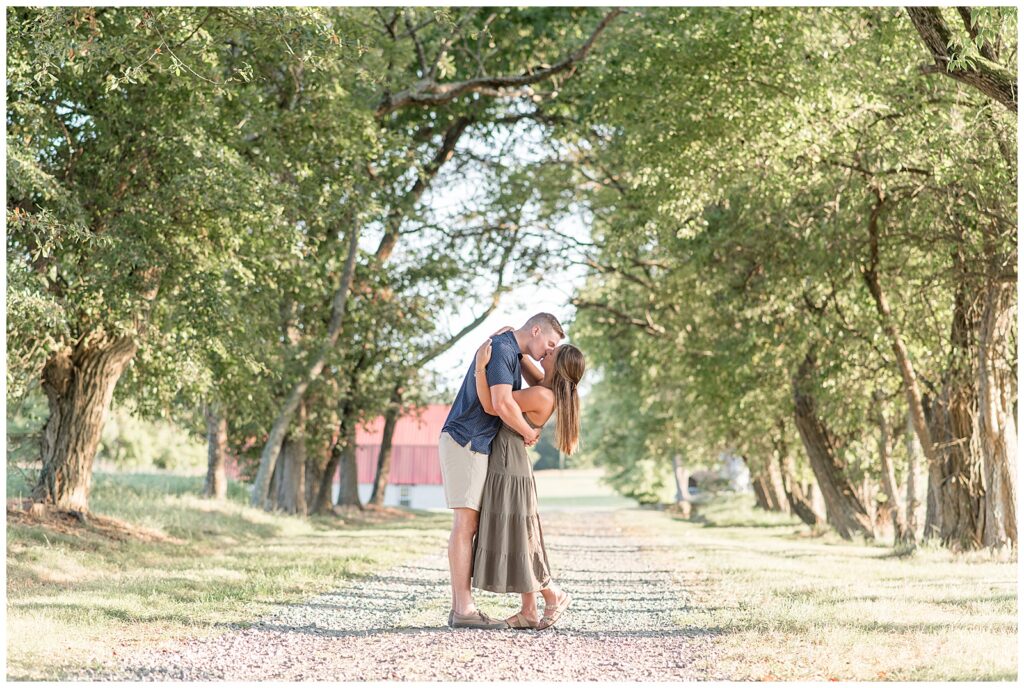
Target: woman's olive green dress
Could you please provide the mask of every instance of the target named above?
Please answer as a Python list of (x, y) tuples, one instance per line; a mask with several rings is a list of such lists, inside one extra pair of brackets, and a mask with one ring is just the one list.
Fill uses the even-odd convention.
[[(495, 592), (513, 592), (522, 593), (538, 591), (550, 584), (551, 576), (537, 508), (536, 486), (532, 468), (522, 436), (507, 424), (503, 424), (492, 443), (479, 516), (479, 524), (474, 546), (473, 587)], [(537, 427), (526, 418), (531, 427)]]

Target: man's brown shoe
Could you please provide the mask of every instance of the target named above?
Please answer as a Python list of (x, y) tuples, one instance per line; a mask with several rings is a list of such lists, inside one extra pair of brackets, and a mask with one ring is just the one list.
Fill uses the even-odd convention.
[(456, 613), (452, 609), (449, 619), (449, 625), (453, 628), (467, 628), (489, 630), (497, 630), (509, 628), (507, 622), (503, 620), (493, 619), (478, 609), (473, 612), (465, 615)]

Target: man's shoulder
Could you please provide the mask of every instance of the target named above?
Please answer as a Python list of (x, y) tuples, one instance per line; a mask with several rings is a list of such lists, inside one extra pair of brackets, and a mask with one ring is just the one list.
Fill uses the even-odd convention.
[(492, 357), (498, 355), (518, 360), (519, 348), (515, 345), (514, 338), (510, 339), (508, 335), (515, 336), (510, 333), (504, 333), (492, 339)]

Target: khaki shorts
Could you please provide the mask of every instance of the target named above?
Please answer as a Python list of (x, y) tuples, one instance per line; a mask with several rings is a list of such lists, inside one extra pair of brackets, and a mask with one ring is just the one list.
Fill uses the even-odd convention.
[(439, 441), (439, 459), (447, 506), (449, 508), (469, 508), (479, 511), (488, 465), (488, 455), (475, 452), (470, 449), (471, 441), (464, 446), (460, 445), (446, 432), (442, 432)]

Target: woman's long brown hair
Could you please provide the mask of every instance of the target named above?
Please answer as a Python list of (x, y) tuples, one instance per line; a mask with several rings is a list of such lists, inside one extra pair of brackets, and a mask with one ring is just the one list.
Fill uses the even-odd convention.
[(556, 420), (556, 431), (555, 446), (566, 455), (572, 455), (578, 447), (580, 423), (579, 398), (577, 392), (577, 386), (585, 371), (585, 360), (581, 351), (573, 345), (566, 344), (559, 347), (556, 351), (555, 368), (552, 379), (552, 388), (555, 398)]

